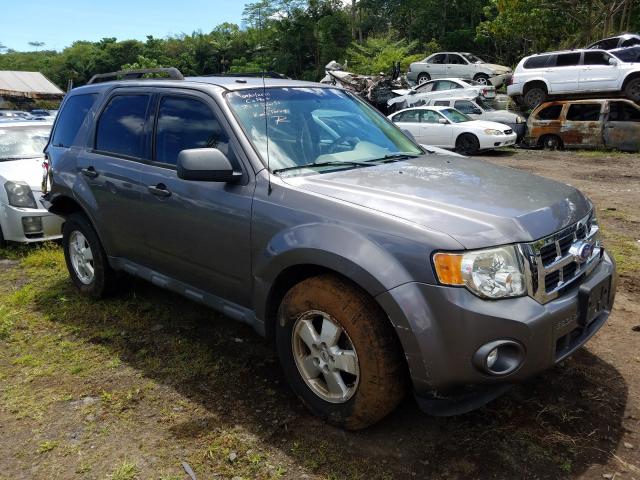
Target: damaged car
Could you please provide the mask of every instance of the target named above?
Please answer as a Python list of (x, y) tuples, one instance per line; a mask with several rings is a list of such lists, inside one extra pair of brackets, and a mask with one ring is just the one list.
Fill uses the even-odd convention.
[(411, 63), (407, 75), (407, 79), (418, 84), (426, 82), (432, 79), (455, 77), (475, 81), (480, 84), (491, 85), (498, 87), (504, 84), (512, 73), (511, 68), (505, 66), (487, 63), (476, 55), (466, 52), (437, 52), (418, 62)]
[(526, 140), (527, 145), (551, 149), (574, 148), (608, 148), (635, 152), (640, 150), (640, 108), (632, 102), (622, 99), (611, 99), (609, 100), (579, 100), (550, 102), (543, 104), (533, 111), (528, 120), (528, 134)]

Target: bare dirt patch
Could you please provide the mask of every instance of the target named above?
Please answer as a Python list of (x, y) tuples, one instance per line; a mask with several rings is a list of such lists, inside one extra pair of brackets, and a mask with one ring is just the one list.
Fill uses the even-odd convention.
[[(111, 478), (188, 479), (181, 462), (187, 462), (199, 479), (221, 478), (270, 479), (509, 478), (597, 478), (640, 479), (640, 319), (638, 247), (639, 231), (640, 180), (614, 178), (639, 172), (640, 156), (609, 154), (599, 156), (568, 152), (515, 151), (481, 156), (485, 160), (530, 171), (571, 184), (585, 191), (597, 206), (605, 237), (623, 272), (615, 309), (608, 323), (587, 346), (558, 367), (518, 387), (476, 412), (453, 418), (436, 418), (423, 415), (408, 397), (393, 414), (372, 428), (352, 434), (323, 424), (304, 409), (286, 385), (272, 347), (245, 326), (143, 282), (132, 281), (119, 296), (96, 302), (78, 296), (68, 279), (59, 246), (0, 251), (0, 257), (21, 261), (0, 267), (0, 479)], [(606, 182), (590, 173), (608, 171)]]

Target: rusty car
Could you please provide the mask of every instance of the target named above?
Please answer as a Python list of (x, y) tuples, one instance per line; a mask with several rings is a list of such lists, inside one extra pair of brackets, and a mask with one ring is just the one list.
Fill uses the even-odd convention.
[(574, 148), (609, 148), (627, 151), (640, 151), (640, 108), (633, 102), (623, 99), (596, 99), (594, 100), (568, 100), (543, 103), (534, 110), (527, 121), (528, 134), (525, 140), (526, 145), (551, 149)]

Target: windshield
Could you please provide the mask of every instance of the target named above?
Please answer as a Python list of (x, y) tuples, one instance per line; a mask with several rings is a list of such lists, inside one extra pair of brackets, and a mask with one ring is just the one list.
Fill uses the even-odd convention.
[(39, 157), (43, 155), (43, 150), (46, 145), (50, 132), (50, 126), (45, 126), (4, 127), (0, 126), (0, 161)]
[[(338, 89), (322, 88), (282, 88), (252, 89), (229, 93), (226, 97), (246, 134), (266, 165), (268, 157), (271, 172), (315, 164), (332, 164), (331, 169), (338, 168), (335, 164), (344, 162), (339, 168), (351, 168), (363, 162), (378, 160), (403, 154), (417, 156), (423, 153), (417, 146), (373, 108)], [(265, 123), (265, 110), (269, 119)]]
[(472, 121), (472, 119), (466, 115), (453, 108), (444, 109), (440, 110), (440, 113), (444, 115), (451, 123), (460, 123), (470, 121)]
[(462, 53), (461, 55), (467, 59), (470, 63), (486, 63), (485, 61), (480, 58), (470, 53)]
[(485, 101), (482, 97), (478, 96), (475, 100), (475, 101), (483, 110), (488, 111), (494, 111), (496, 110), (489, 102)]

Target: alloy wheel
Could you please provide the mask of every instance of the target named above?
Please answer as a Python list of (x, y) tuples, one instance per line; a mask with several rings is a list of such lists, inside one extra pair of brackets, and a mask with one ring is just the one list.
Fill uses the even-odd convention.
[(80, 231), (76, 230), (71, 233), (69, 240), (69, 253), (72, 266), (77, 277), (83, 284), (88, 285), (94, 280), (95, 276), (93, 253), (86, 237)]

